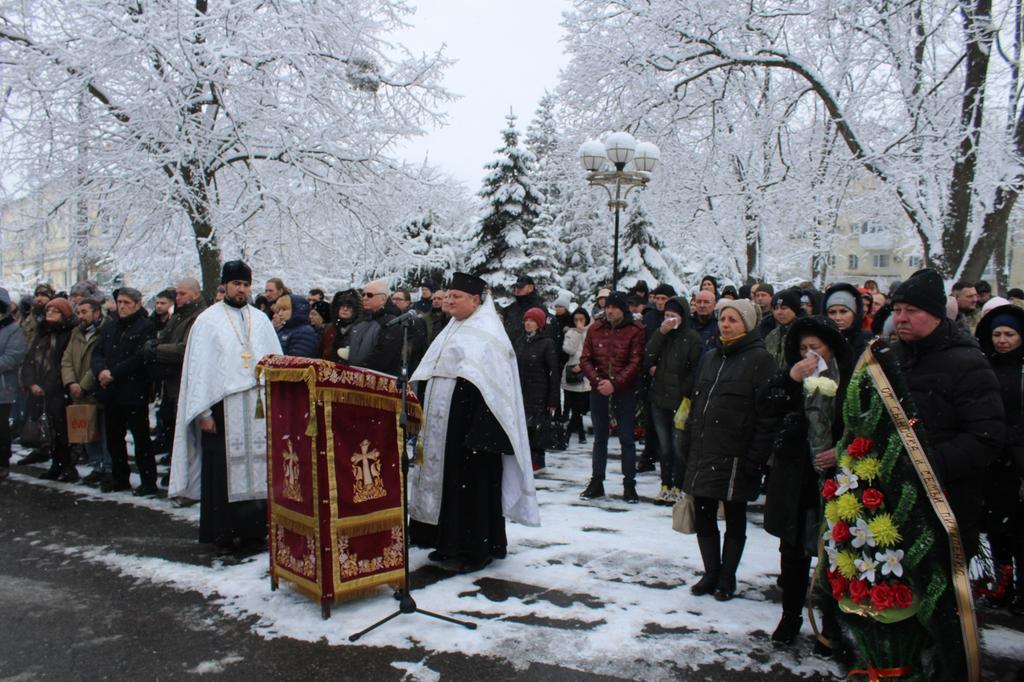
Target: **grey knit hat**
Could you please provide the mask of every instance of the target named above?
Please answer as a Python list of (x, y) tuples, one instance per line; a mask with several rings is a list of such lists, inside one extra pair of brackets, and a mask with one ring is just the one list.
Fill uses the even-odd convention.
[(715, 306), (716, 313), (727, 308), (732, 308), (739, 314), (747, 332), (753, 331), (758, 325), (760, 318), (760, 309), (754, 302), (749, 299), (739, 299), (735, 300), (727, 299), (720, 299)]

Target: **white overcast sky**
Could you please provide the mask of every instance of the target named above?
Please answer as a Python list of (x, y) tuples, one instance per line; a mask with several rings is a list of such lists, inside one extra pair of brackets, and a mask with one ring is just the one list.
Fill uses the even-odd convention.
[(510, 106), (518, 118), (517, 125), (522, 133), (533, 116), (542, 93), (556, 87), (559, 69), (566, 63), (561, 41), (561, 14), (570, 8), (569, 0), (418, 0), (416, 13), (408, 20), (414, 25), (395, 37), (414, 53), (431, 52), (444, 44), (446, 56), (458, 61), (447, 70), (443, 85), (462, 98), (448, 105), (448, 125), (405, 145), (400, 152), (409, 161), (420, 162), (425, 157), (463, 182), (473, 193), (480, 189), (484, 164), (493, 159), (502, 142), (500, 135)]

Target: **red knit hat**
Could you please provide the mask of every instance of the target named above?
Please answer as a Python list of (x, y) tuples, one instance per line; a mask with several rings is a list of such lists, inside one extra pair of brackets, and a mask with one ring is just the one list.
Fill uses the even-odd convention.
[(70, 302), (64, 298), (54, 298), (47, 303), (46, 309), (52, 308), (50, 307), (56, 308), (65, 319), (70, 319), (73, 314), (72, 308)]
[(533, 307), (526, 311), (523, 318), (524, 320), (532, 320), (537, 324), (538, 328), (543, 328), (545, 324), (547, 317), (546, 313), (541, 308)]

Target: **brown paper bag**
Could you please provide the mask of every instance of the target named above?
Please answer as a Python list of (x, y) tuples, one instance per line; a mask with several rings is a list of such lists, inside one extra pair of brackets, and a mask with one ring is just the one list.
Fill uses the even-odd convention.
[(96, 405), (90, 404), (75, 404), (66, 406), (66, 416), (68, 428), (68, 441), (72, 444), (97, 442), (99, 433), (98, 424), (98, 409)]

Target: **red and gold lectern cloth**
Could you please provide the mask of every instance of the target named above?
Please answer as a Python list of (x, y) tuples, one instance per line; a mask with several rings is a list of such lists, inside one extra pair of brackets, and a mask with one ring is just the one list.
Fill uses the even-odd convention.
[[(267, 417), (268, 461), (268, 520), (271, 582), (275, 590), (281, 577), (321, 603), (324, 618), (336, 600), (355, 597), (386, 583), (398, 587), (404, 584), (403, 519), (399, 418), (401, 407), (400, 394), (393, 376), (319, 360), (282, 356), (266, 356), (259, 364), (256, 375), (264, 380), (263, 408)], [(407, 393), (407, 433), (418, 433), (422, 420), (422, 410), (412, 390)]]

